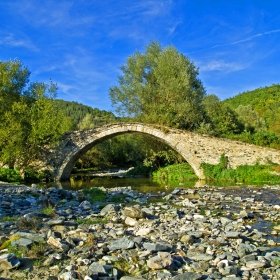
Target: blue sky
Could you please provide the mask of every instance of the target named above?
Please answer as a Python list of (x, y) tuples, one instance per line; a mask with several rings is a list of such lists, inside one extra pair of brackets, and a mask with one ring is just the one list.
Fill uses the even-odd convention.
[(222, 100), (248, 90), (280, 83), (280, 0), (274, 0), (102, 0), (55, 0), (0, 0), (0, 61), (19, 59), (31, 70), (31, 81), (39, 81), (48, 82), (51, 78), (59, 87), (57, 98), (80, 103), (104, 110), (113, 110), (108, 94), (109, 87), (117, 84), (120, 66), (124, 64), (128, 56), (134, 54), (136, 50), (143, 52), (145, 47), (153, 40), (159, 41), (163, 47), (173, 45), (182, 53), (191, 59), (199, 69), (199, 76), (208, 94), (214, 93)]

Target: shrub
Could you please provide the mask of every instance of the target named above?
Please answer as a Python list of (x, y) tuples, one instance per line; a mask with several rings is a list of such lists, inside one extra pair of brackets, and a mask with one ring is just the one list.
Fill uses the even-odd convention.
[(169, 181), (178, 182), (184, 180), (197, 180), (198, 178), (189, 164), (185, 163), (181, 163), (183, 164), (179, 164), (169, 165), (163, 168), (161, 168), (155, 172), (153, 172), (153, 178), (155, 181), (164, 182), (171, 182)]
[(20, 175), (20, 171), (15, 169), (4, 168), (0, 168), (0, 180), (2, 181), (9, 182), (18, 183), (22, 181), (22, 179)]
[(83, 189), (82, 191), (84, 195), (85, 195), (87, 200), (88, 200), (92, 203), (96, 201), (100, 201), (102, 202), (106, 200), (106, 192), (98, 188), (93, 188), (95, 187), (88, 189)]

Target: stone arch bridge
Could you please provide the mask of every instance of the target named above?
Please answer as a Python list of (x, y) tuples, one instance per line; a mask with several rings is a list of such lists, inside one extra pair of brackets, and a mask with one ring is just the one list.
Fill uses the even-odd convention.
[(53, 176), (57, 181), (68, 179), (76, 161), (79, 157), (98, 143), (121, 134), (130, 133), (138, 133), (153, 137), (163, 142), (178, 152), (192, 167), (197, 176), (201, 179), (205, 178), (202, 170), (200, 166), (202, 162), (213, 164), (219, 163), (220, 157), (223, 154), (228, 157), (228, 161), (229, 167), (234, 168), (243, 164), (253, 165), (257, 162), (265, 165), (269, 161), (280, 164), (280, 151), (275, 149), (266, 148), (231, 140), (212, 137), (187, 131), (170, 128), (162, 126), (137, 123), (117, 123), (86, 130), (69, 132), (63, 135), (62, 139), (58, 146), (44, 150), (38, 167), (50, 170)]

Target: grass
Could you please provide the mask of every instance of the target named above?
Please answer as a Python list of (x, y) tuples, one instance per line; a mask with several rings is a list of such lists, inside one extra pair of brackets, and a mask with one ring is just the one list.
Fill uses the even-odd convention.
[(105, 218), (101, 218), (97, 217), (93, 219), (83, 219), (77, 218), (76, 222), (77, 221), (80, 224), (92, 225), (95, 224), (106, 224), (108, 221), (109, 220)]
[(55, 208), (56, 207), (49, 206), (44, 208), (41, 210), (41, 213), (49, 216), (56, 217)]
[(97, 201), (102, 202), (104, 202), (106, 199), (106, 192), (105, 192), (98, 188), (92, 188), (88, 189), (83, 189), (82, 191), (88, 201), (92, 203)]
[[(45, 258), (44, 254), (45, 254), (47, 244), (42, 242), (33, 244), (30, 250), (26, 249), (19, 248), (17, 245), (11, 246), (11, 241), (13, 240), (8, 240), (10, 241), (8, 245), (6, 245), (6, 249), (8, 249), (8, 253), (12, 253), (18, 258), (26, 257), (32, 259), (33, 261), (33, 265), (38, 266), (40, 266), (43, 262)], [(17, 239), (12, 239), (15, 240)]]
[(8, 216), (0, 218), (0, 222), (14, 222), (18, 220), (18, 216)]

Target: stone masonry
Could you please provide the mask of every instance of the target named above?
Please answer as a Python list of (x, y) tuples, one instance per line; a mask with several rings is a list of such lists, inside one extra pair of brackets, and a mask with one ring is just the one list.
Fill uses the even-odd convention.
[(265, 165), (269, 162), (280, 164), (280, 150), (272, 149), (221, 138), (217, 138), (206, 135), (161, 126), (138, 123), (117, 123), (86, 130), (69, 132), (63, 135), (62, 139), (59, 145), (55, 147), (45, 149), (43, 155), (38, 164), (40, 168), (49, 169), (57, 181), (61, 180), (68, 179), (75, 163), (79, 157), (98, 143), (121, 134), (130, 133), (141, 133), (155, 138), (163, 142), (181, 154), (184, 158), (192, 167), (197, 176), (201, 179), (204, 179), (203, 171), (200, 167), (202, 162), (213, 164), (218, 164), (222, 154), (228, 157), (228, 161), (229, 167), (234, 168), (243, 164), (253, 165), (258, 162)]

